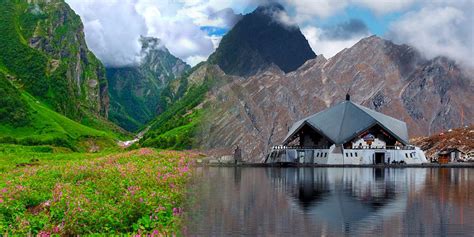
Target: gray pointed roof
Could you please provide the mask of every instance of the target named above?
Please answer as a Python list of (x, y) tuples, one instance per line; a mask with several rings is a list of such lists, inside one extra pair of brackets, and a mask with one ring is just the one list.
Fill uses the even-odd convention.
[(290, 138), (302, 127), (306, 124), (310, 126), (321, 134), (325, 136), (331, 141), (336, 144), (343, 144), (351, 140), (362, 132), (377, 124), (382, 127), (399, 141), (406, 145), (409, 144), (408, 130), (405, 122), (401, 121), (365, 107), (354, 103), (350, 100), (346, 100), (334, 106), (296, 122), (290, 129), (283, 143), (287, 143)]

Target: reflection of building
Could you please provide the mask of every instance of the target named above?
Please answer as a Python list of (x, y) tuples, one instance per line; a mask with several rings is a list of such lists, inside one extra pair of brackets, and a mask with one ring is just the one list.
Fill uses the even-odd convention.
[(416, 147), (410, 146), (406, 123), (354, 103), (353, 104), (348, 95), (346, 100), (334, 106), (299, 121), (292, 126), (282, 146), (274, 147), (266, 159), (268, 163), (344, 164), (379, 164), (397, 162), (412, 163), (420, 163), (427, 162), (423, 151)]
[(306, 215), (312, 217), (312, 223), (323, 223), (335, 229), (344, 227), (344, 231), (351, 232), (371, 227), (382, 219), (389, 219), (397, 215), (406, 208), (408, 197), (406, 191), (407, 187), (399, 184), (412, 184), (423, 183), (426, 171), (424, 169), (411, 176), (406, 176), (406, 170), (398, 169), (377, 169), (365, 168), (361, 169), (327, 168), (294, 168), (280, 169), (276, 168), (267, 171), (272, 180), (280, 180), (276, 184), (283, 184), (285, 190)]

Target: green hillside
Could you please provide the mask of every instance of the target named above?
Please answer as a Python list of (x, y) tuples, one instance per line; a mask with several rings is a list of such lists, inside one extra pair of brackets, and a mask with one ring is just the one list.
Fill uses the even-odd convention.
[(103, 66), (88, 49), (85, 42), (82, 23), (79, 17), (69, 7), (66, 3), (60, 0), (46, 1), (37, 1), (30, 3), (23, 1), (0, 0), (0, 70), (9, 75), (16, 85), (50, 106), (56, 111), (78, 121), (89, 114), (106, 115), (107, 109), (107, 82), (105, 78), (105, 70)]
[(25, 102), (25, 106), (28, 117), (27, 121), (18, 126), (17, 122), (0, 124), (0, 143), (9, 143), (27, 145), (50, 145), (69, 148), (73, 150), (84, 151), (90, 151), (96, 149), (102, 149), (106, 147), (114, 146), (115, 140), (119, 138), (113, 133), (101, 131), (94, 129), (78, 123), (50, 109), (27, 93), (21, 94), (21, 101)]
[[(117, 137), (116, 133), (100, 131), (81, 124), (70, 119), (52, 110), (46, 105), (42, 103), (26, 92), (21, 92), (8, 80), (4, 74), (0, 70), (0, 143), (9, 143), (27, 145), (50, 145), (70, 148), (71, 150), (86, 151), (97, 150), (105, 147), (114, 146)], [(99, 122), (92, 120), (87, 122), (91, 124)]]
[(212, 74), (208, 74), (203, 78), (202, 82), (194, 83), (189, 81), (192, 73), (200, 67), (208, 67), (202, 64), (194, 67), (192, 71), (185, 76), (175, 81), (178, 86), (174, 91), (172, 88), (174, 84), (170, 84), (164, 91), (161, 98), (163, 106), (166, 110), (150, 123), (150, 128), (140, 143), (144, 146), (167, 149), (178, 149), (176, 150), (190, 149), (196, 147), (197, 143), (196, 133), (201, 123), (203, 118), (207, 112), (204, 106), (202, 106), (208, 92), (214, 85), (216, 81)]

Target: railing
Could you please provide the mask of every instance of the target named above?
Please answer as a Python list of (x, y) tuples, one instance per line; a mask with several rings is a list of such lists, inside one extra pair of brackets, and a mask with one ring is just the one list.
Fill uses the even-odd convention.
[(390, 150), (415, 150), (415, 147), (413, 146), (370, 146), (372, 147), (366, 146), (355, 146), (351, 148), (346, 148), (344, 149), (360, 150), (364, 150), (371, 149), (375, 150), (379, 149)]
[(322, 147), (304, 146), (274, 146), (273, 145), (272, 150), (288, 150), (293, 149), (310, 150), (314, 150), (329, 149), (329, 147)]
[[(370, 146), (372, 147), (366, 146), (355, 146), (351, 148), (345, 148), (343, 149), (362, 150), (415, 150), (415, 146)], [(297, 149), (306, 150), (304, 149), (314, 150), (329, 149), (329, 147), (323, 147), (303, 146), (274, 146), (273, 145), (272, 150), (282, 150)]]

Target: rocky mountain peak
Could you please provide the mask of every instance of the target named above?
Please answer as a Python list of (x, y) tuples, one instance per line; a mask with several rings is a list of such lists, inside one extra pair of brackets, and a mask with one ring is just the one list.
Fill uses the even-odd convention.
[(142, 54), (146, 54), (150, 52), (148, 51), (158, 50), (162, 51), (169, 52), (167, 48), (166, 48), (161, 40), (157, 38), (153, 37), (151, 37), (141, 36), (139, 40), (142, 46), (141, 52)]
[(273, 64), (277, 65), (280, 69), (286, 73), (296, 70), (308, 60), (316, 58), (316, 54), (312, 50), (308, 42), (297, 26), (293, 27), (289, 27), (280, 23), (279, 19), (275, 18), (279, 15), (273, 13), (284, 11), (284, 8), (278, 4), (271, 4), (258, 7), (255, 11), (242, 17), (242, 19), (235, 25), (233, 29), (224, 36), (217, 50), (209, 57), (209, 62), (216, 64), (227, 74), (247, 77), (254, 75)]
[(285, 8), (279, 3), (274, 2), (270, 3), (264, 4), (258, 7), (257, 8), (253, 13), (254, 14), (259, 14), (272, 15), (271, 13), (283, 11), (285, 11)]

